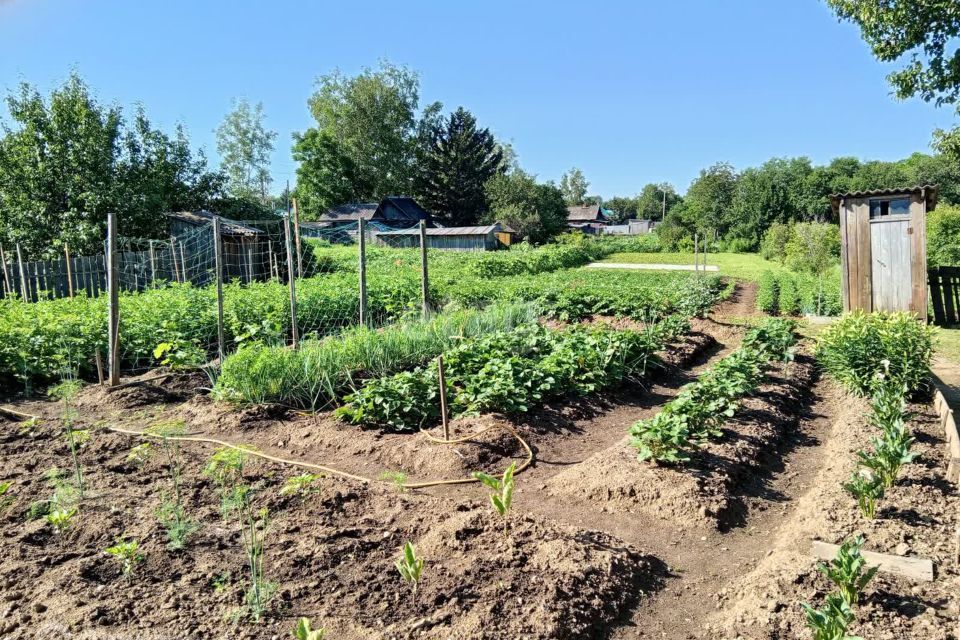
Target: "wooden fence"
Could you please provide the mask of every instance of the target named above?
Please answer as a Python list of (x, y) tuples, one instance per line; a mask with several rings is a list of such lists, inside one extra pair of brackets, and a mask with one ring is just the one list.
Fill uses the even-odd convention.
[(939, 326), (948, 326), (960, 323), (960, 267), (946, 266), (941, 266), (928, 269), (928, 281), (930, 289), (930, 295), (934, 316), (934, 323)]

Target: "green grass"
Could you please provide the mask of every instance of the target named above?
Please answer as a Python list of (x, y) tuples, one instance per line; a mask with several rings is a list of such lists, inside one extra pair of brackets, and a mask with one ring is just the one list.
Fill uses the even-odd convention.
[[(787, 272), (786, 267), (777, 262), (773, 262), (763, 259), (759, 254), (745, 253), (713, 253), (707, 255), (707, 265), (717, 265), (720, 275), (757, 282), (761, 273), (766, 270), (777, 272)], [(682, 264), (693, 265), (693, 253), (615, 253), (602, 260), (602, 262), (639, 264)]]
[(939, 356), (953, 363), (960, 364), (960, 329), (952, 328), (938, 328), (935, 340), (935, 353)]

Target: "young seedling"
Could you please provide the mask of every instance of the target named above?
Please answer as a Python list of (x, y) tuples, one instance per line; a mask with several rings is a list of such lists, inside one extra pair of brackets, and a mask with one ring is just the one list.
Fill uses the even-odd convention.
[(402, 550), (402, 557), (396, 561), (395, 565), (404, 580), (411, 584), (414, 595), (415, 597), (425, 562), (423, 558), (418, 558), (414, 546), (408, 541), (404, 546)]
[(132, 580), (136, 565), (143, 561), (144, 557), (139, 551), (138, 540), (132, 540), (128, 541), (118, 540), (114, 546), (108, 547), (105, 551), (119, 560), (121, 564), (121, 573), (128, 581)]
[(805, 603), (800, 604), (804, 611), (808, 628), (813, 632), (814, 640), (859, 640), (846, 635), (847, 628), (854, 618), (849, 604), (838, 594), (829, 594), (826, 598), (826, 605), (822, 608), (816, 609)]
[(401, 471), (385, 471), (379, 476), (380, 480), (392, 483), (395, 487), (398, 493), (404, 493), (406, 489), (405, 485), (409, 475)]
[(221, 502), (221, 512), (224, 518), (228, 518), (231, 512), (239, 508), (245, 497), (245, 490), (236, 490), (242, 478), (244, 464), (246, 460), (246, 454), (245, 450), (228, 447), (223, 447), (216, 451), (204, 469), (203, 474), (212, 479), (215, 484), (220, 488)]
[(849, 481), (843, 484), (843, 488), (857, 499), (858, 505), (863, 516), (870, 519), (875, 518), (877, 501), (883, 498), (885, 492), (882, 480), (871, 471), (867, 469), (859, 469), (853, 473)]
[(80, 381), (73, 379), (68, 379), (50, 389), (49, 394), (60, 401), (64, 407), (61, 420), (70, 451), (74, 467), (76, 485), (79, 492), (79, 496), (82, 500), (84, 490), (83, 477), (78, 455), (79, 449), (89, 438), (89, 431), (75, 429), (74, 424), (77, 417), (77, 412), (74, 405), (75, 400), (81, 389)]
[(313, 629), (309, 618), (301, 617), (298, 622), (293, 631), (293, 637), (297, 640), (324, 640), (326, 632), (324, 628)]
[(45, 520), (53, 527), (58, 535), (62, 535), (70, 526), (73, 519), (77, 513), (77, 508), (69, 509), (56, 509), (51, 511), (45, 516)]
[(491, 489), (495, 492), (490, 495), (491, 502), (494, 508), (504, 520), (504, 535), (508, 536), (508, 524), (507, 517), (512, 504), (512, 499), (514, 491), (514, 475), (517, 463), (513, 462), (505, 471), (501, 479), (499, 479), (482, 472), (475, 472), (472, 476)]
[(288, 496), (295, 495), (299, 496), (302, 502), (306, 500), (308, 496), (319, 492), (321, 490), (314, 484), (320, 479), (325, 476), (309, 473), (305, 473), (300, 475), (289, 478), (278, 493), (282, 496)]
[(865, 540), (861, 535), (853, 539), (845, 541), (838, 550), (836, 558), (828, 564), (818, 562), (817, 569), (838, 587), (840, 595), (847, 604), (852, 607), (858, 603), (862, 590), (876, 574), (878, 567), (866, 567), (866, 562), (861, 552)]
[(12, 482), (2, 482), (0, 485), (0, 517), (3, 517), (15, 502), (15, 498), (9, 491), (12, 486)]
[[(186, 546), (189, 537), (200, 529), (200, 524), (194, 520), (187, 518), (183, 504), (181, 486), (182, 468), (178, 438), (186, 434), (185, 422), (181, 420), (171, 420), (154, 424), (147, 433), (159, 438), (166, 458), (168, 471), (173, 489), (173, 501), (169, 500), (165, 493), (161, 504), (156, 513), (157, 518), (166, 530), (168, 542), (167, 548), (174, 551), (181, 550)], [(128, 457), (141, 460), (145, 463), (152, 451), (150, 443), (135, 446)]]
[(131, 464), (141, 469), (149, 460), (153, 454), (152, 444), (148, 442), (144, 442), (131, 448), (131, 449), (127, 456), (126, 461)]
[(909, 451), (913, 439), (909, 436), (901, 437), (894, 434), (889, 440), (886, 435), (882, 438), (872, 438), (874, 451), (869, 453), (859, 450), (857, 454), (860, 464), (870, 470), (880, 481), (885, 488), (889, 488), (894, 485), (899, 474), (900, 468), (914, 459), (915, 455)]

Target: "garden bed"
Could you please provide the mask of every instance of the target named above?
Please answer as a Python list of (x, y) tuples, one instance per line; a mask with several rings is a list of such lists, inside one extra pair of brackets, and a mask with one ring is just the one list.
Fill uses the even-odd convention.
[(755, 485), (755, 476), (764, 474), (769, 467), (778, 465), (778, 447), (797, 424), (815, 373), (813, 361), (808, 355), (799, 355), (794, 362), (776, 364), (768, 372), (765, 381), (753, 395), (744, 399), (735, 416), (726, 422), (720, 439), (708, 442), (692, 455), (690, 462), (676, 467), (637, 461), (637, 452), (626, 439), (607, 450), (596, 453), (582, 464), (554, 476), (547, 485), (551, 495), (573, 500), (608, 503), (609, 508), (622, 513), (642, 512), (659, 518), (692, 525), (728, 529), (743, 523), (745, 506), (744, 493)]

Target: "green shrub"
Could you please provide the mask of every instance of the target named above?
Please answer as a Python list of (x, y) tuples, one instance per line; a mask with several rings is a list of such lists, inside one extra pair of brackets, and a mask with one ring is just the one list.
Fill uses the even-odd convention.
[(793, 226), (791, 235), (785, 247), (786, 264), (792, 271), (820, 274), (829, 270), (831, 266), (838, 263), (840, 255), (840, 234), (838, 225), (827, 223), (798, 223)]
[(784, 262), (786, 258), (786, 247), (792, 236), (792, 225), (784, 223), (773, 223), (764, 234), (761, 242), (760, 251), (761, 256), (766, 260)]
[(861, 395), (869, 393), (876, 376), (888, 367), (891, 378), (906, 385), (909, 392), (917, 392), (927, 384), (935, 334), (934, 329), (920, 322), (912, 315), (904, 312), (892, 313), (881, 312), (867, 313), (857, 311), (844, 316), (821, 334), (816, 347), (816, 358), (824, 370), (854, 393)]
[(945, 205), (941, 204), (933, 211), (927, 214), (927, 256), (928, 266), (955, 266), (960, 265), (960, 207)]
[(767, 269), (759, 276), (756, 304), (759, 311), (770, 314), (775, 314), (779, 309), (779, 283), (775, 273)]
[(796, 281), (791, 273), (782, 273), (778, 278), (779, 291), (778, 300), (778, 310), (781, 315), (792, 316), (799, 314), (801, 303)]
[(838, 315), (842, 312), (841, 283), (839, 268), (835, 267), (820, 276), (804, 273), (797, 273), (791, 274), (797, 286), (801, 313), (825, 316), (833, 316)]

